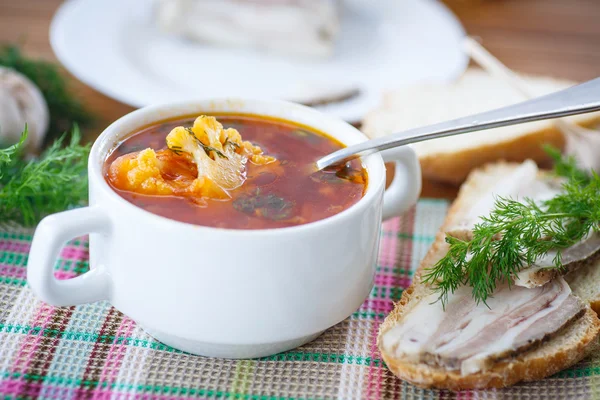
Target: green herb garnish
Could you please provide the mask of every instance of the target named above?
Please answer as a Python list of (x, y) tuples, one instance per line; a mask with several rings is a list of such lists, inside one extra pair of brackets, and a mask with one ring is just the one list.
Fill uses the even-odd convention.
[(239, 211), (256, 217), (261, 217), (273, 220), (284, 220), (290, 218), (293, 210), (293, 202), (288, 201), (283, 198), (271, 193), (262, 193), (259, 187), (255, 192), (241, 195), (233, 201), (234, 208)]
[(227, 159), (229, 158), (223, 153), (219, 150), (211, 146), (205, 145), (195, 134), (191, 128), (185, 128), (186, 131), (196, 140), (198, 144), (200, 144), (208, 156), (209, 155), (211, 151), (215, 152), (219, 157)]
[(39, 88), (48, 106), (50, 115), (50, 122), (49, 129), (44, 142), (47, 145), (67, 131), (76, 123), (81, 124), (86, 124), (92, 121), (92, 116), (70, 92), (67, 82), (57, 66), (49, 62), (37, 60), (31, 60), (23, 56), (17, 47), (13, 46), (0, 47), (0, 66), (11, 68), (26, 76)]
[(85, 204), (88, 197), (87, 162), (90, 149), (90, 145), (80, 145), (80, 131), (76, 126), (71, 133), (69, 141), (65, 146), (66, 134), (59, 138), (36, 159), (26, 160), (22, 158), (22, 151), (27, 135), (27, 129), (23, 132), (19, 143), (4, 149), (0, 149), (0, 215), (2, 224), (11, 221), (28, 226), (34, 226), (43, 216)]
[(181, 146), (171, 146), (167, 148), (170, 150), (178, 156), (183, 154), (183, 151)]
[(554, 171), (556, 175), (582, 182), (583, 183), (588, 183), (590, 179), (590, 174), (578, 168), (574, 156), (563, 156), (560, 150), (550, 145), (544, 145), (544, 149), (554, 162)]
[(432, 267), (424, 272), (423, 281), (431, 284), (439, 293), (439, 298), (445, 306), (449, 294), (454, 292), (460, 285), (469, 285), (472, 289), (472, 296), (478, 302), (484, 302), (493, 293), (498, 283), (511, 281), (516, 273), (532, 264), (551, 250), (557, 250), (553, 268), (562, 268), (560, 250), (571, 246), (582, 240), (591, 230), (599, 231), (600, 221), (600, 177), (595, 173), (588, 174), (578, 169), (573, 159), (559, 158), (555, 166), (555, 173), (567, 179), (560, 194), (540, 205), (528, 198), (521, 202), (506, 198), (498, 198), (490, 215), (481, 218), (481, 222), (474, 227), (472, 240), (463, 240), (447, 235), (446, 242), (450, 245), (448, 253)]
[(239, 149), (240, 147), (240, 145), (235, 142), (229, 140), (229, 137), (227, 137), (224, 142), (223, 147), (230, 145), (236, 149)]
[(21, 135), (19, 142), (16, 143), (6, 148), (0, 150), (0, 182), (7, 169), (10, 167), (14, 167), (16, 157), (18, 157), (22, 151), (25, 142), (27, 137), (27, 126), (24, 131)]

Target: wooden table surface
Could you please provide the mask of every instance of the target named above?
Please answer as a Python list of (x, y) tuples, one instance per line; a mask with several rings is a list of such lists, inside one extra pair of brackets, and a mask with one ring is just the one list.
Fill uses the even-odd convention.
[[(444, 0), (465, 25), (468, 34), (480, 37), (484, 45), (511, 68), (522, 72), (549, 75), (577, 80), (585, 80), (600, 76), (600, 1), (596, 0)], [(48, 42), (48, 30), (52, 16), (62, 0), (0, 0), (0, 44), (20, 43), (25, 54), (50, 60), (56, 60)], [(86, 134), (89, 138), (95, 137), (106, 125), (134, 109), (101, 94), (72, 78), (73, 89), (85, 103), (99, 117), (96, 125), (87, 129)], [(423, 195), (450, 198), (456, 194), (455, 188), (424, 181)]]

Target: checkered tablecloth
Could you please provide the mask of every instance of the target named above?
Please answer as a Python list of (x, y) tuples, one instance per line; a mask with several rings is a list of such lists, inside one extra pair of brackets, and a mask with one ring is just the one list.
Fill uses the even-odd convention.
[[(26, 283), (26, 266), (32, 231), (13, 229), (0, 230), (0, 398), (88, 399), (186, 399), (190, 398), (269, 399), (355, 398), (374, 399), (400, 398), (409, 399), (512, 399), (555, 399), (600, 398), (600, 354), (544, 381), (519, 385), (505, 390), (452, 392), (423, 390), (396, 379), (385, 367), (375, 345), (378, 327), (410, 282), (413, 273), (430, 245), (447, 209), (446, 201), (421, 200), (415, 208), (402, 217), (384, 223), (375, 285), (368, 299), (351, 317), (327, 331), (315, 341), (292, 351), (256, 360), (225, 360), (188, 355), (155, 341), (131, 320), (104, 302), (65, 308), (48, 306), (35, 298)], [(65, 247), (56, 266), (56, 276), (67, 279), (86, 271), (88, 267), (88, 247), (86, 237), (71, 242)]]

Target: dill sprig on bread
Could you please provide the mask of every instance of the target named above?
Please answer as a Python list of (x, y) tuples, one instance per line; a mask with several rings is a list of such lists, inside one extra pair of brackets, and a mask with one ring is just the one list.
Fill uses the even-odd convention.
[[(558, 269), (562, 268), (561, 251), (579, 242), (592, 231), (598, 231), (600, 227), (600, 177), (594, 172), (589, 174), (576, 168), (574, 159), (557, 159), (555, 172), (568, 180), (563, 185), (563, 192), (539, 204), (529, 198), (519, 201), (509, 198), (497, 198), (493, 209), (490, 214), (481, 216), (481, 222), (474, 226), (472, 240), (463, 240), (447, 234), (445, 239), (449, 246), (447, 254), (424, 272), (423, 281), (430, 284), (439, 292), (441, 302), (446, 303), (449, 294), (463, 284), (472, 287), (472, 294), (477, 302), (484, 302), (494, 291), (498, 283), (510, 282), (521, 269), (535, 263), (538, 259), (554, 249), (558, 250), (554, 259), (554, 268)], [(551, 149), (551, 154), (556, 157), (557, 151)]]

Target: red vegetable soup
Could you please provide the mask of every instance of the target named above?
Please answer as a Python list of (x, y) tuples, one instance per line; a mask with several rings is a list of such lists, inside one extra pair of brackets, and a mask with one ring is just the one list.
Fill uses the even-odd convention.
[[(215, 148), (203, 136), (204, 129), (197, 128), (198, 120), (194, 117), (184, 117), (155, 124), (134, 133), (119, 144), (106, 160), (104, 170), (106, 180), (119, 195), (135, 205), (155, 214), (179, 221), (205, 226), (234, 229), (263, 229), (287, 227), (313, 222), (332, 216), (350, 207), (361, 199), (367, 187), (367, 174), (359, 160), (353, 160), (336, 171), (314, 171), (310, 167), (321, 157), (343, 147), (342, 144), (318, 131), (286, 121), (251, 115), (216, 115), (223, 128), (214, 136), (222, 138)], [(200, 179), (204, 171), (209, 171), (210, 179)], [(211, 123), (211, 117), (200, 117)], [(223, 170), (231, 167), (232, 173)]]

